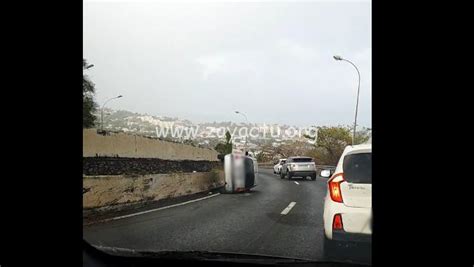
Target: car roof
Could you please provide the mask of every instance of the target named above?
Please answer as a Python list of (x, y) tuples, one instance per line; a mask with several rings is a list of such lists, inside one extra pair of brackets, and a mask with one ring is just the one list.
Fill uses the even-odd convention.
[(348, 146), (347, 145), (346, 150), (345, 152), (347, 153), (361, 151), (370, 150), (370, 152), (372, 148), (372, 144), (358, 144), (360, 145)]
[(288, 157), (293, 159), (296, 158), (311, 158), (313, 157), (305, 156), (291, 156), (293, 157)]
[(346, 146), (336, 166), (336, 171), (338, 171), (342, 170), (342, 166), (343, 162), (342, 158), (346, 156), (351, 154), (364, 153), (371, 153), (372, 151), (372, 144), (361, 144), (357, 145), (351, 146)]

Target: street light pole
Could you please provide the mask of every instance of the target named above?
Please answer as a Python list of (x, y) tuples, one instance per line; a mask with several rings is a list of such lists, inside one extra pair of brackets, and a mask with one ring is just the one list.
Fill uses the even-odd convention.
[(352, 62), (339, 56), (334, 56), (334, 59), (338, 61), (345, 61), (351, 64), (356, 70), (358, 74), (358, 81), (357, 98), (356, 102), (355, 115), (352, 140), (352, 145), (355, 145), (355, 139), (357, 122), (358, 108), (359, 101), (360, 87), (360, 83), (361, 77), (360, 79), (360, 74), (359, 70), (356, 65)]
[[(235, 111), (236, 114), (240, 114), (240, 115), (244, 116), (244, 117), (246, 121), (248, 125), (249, 123), (249, 122), (246, 115), (244, 113), (237, 111)], [(244, 154), (248, 149), (247, 144), (248, 134), (247, 135), (245, 141), (245, 149)]]
[(103, 132), (103, 114), (104, 108), (106, 103), (114, 99), (117, 99), (122, 97), (122, 95), (119, 95), (119, 96), (111, 98), (105, 101), (101, 109), (101, 132)]

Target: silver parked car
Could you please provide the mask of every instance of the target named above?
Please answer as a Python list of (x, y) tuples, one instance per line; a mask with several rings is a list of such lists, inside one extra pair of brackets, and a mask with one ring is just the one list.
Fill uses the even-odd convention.
[(310, 157), (289, 157), (283, 165), (282, 165), (280, 174), (281, 180), (287, 176), (289, 180), (293, 177), (301, 177), (304, 179), (309, 176), (311, 177), (311, 180), (316, 180), (317, 171), (316, 166), (314, 160)]

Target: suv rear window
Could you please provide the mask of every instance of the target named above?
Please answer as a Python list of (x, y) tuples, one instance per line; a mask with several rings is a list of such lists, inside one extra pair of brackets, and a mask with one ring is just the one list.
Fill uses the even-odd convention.
[(344, 156), (343, 169), (344, 175), (344, 179), (351, 183), (372, 184), (372, 153), (358, 153), (356, 154), (352, 154)]
[(311, 158), (296, 158), (292, 159), (292, 162), (311, 162), (314, 160)]

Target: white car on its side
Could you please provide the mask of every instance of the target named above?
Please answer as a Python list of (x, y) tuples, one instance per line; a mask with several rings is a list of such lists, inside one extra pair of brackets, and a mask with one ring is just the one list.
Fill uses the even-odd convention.
[(277, 163), (274, 165), (273, 169), (273, 173), (275, 174), (279, 174), (281, 173), (281, 169), (282, 165), (286, 162), (286, 159), (279, 159)]
[(323, 214), (324, 230), (324, 253), (327, 255), (333, 255), (337, 247), (343, 246), (346, 247), (356, 243), (360, 243), (371, 244), (372, 230), (372, 144), (362, 144), (361, 145), (347, 146), (341, 156), (332, 177), (327, 181), (328, 191), (324, 201), (324, 210)]

